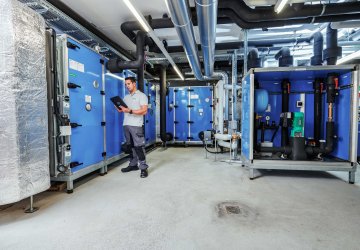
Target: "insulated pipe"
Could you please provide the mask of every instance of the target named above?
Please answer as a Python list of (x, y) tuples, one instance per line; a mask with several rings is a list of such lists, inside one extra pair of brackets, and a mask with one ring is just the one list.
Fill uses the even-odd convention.
[(321, 134), (322, 114), (322, 88), (323, 86), (322, 79), (316, 78), (314, 84), (313, 83), (314, 93), (314, 139), (317, 147), (319, 144)]
[[(288, 79), (284, 79), (281, 84), (282, 94), (282, 113), (289, 112), (289, 99), (290, 87), (290, 83)], [(289, 143), (288, 127), (282, 127), (281, 130), (281, 146), (284, 147), (288, 145)]]
[(326, 48), (323, 53), (324, 60), (327, 62), (327, 65), (336, 65), (337, 59), (339, 57), (341, 57), (342, 53), (342, 48), (340, 47), (338, 47), (338, 43), (337, 39), (338, 39), (337, 35), (337, 31), (336, 29), (332, 29), (330, 23), (327, 28), (326, 35)]
[(247, 56), (248, 62), (247, 66), (247, 70), (250, 70), (252, 68), (259, 68), (261, 64), (260, 59), (258, 56), (258, 50), (255, 48), (254, 48), (250, 50)]
[(223, 141), (221, 140), (219, 140), (218, 143), (218, 145), (223, 147), (230, 148), (233, 150), (237, 149), (237, 140), (234, 140), (232, 143)]
[(332, 115), (333, 113), (333, 106), (335, 103), (335, 99), (337, 95), (338, 81), (338, 76), (335, 74), (328, 74), (327, 81), (327, 85), (326, 89), (328, 108), (328, 119), (326, 123), (326, 141), (325, 145), (320, 145), (320, 147), (306, 147), (305, 149), (307, 153), (307, 154), (311, 155), (323, 153), (324, 154), (328, 154), (332, 152), (333, 151), (334, 143), (334, 134), (335, 132), (334, 127), (334, 123)]
[[(234, 54), (232, 55), (232, 124), (237, 120), (238, 120), (237, 113), (237, 106), (236, 108), (237, 102), (237, 92), (236, 88), (237, 84), (237, 50), (234, 50)], [(233, 124), (231, 126), (232, 129), (233, 125)]]
[(110, 59), (106, 64), (106, 68), (111, 71), (109, 72), (116, 73), (120, 73), (125, 69), (134, 69), (138, 70), (138, 89), (143, 92), (144, 90), (144, 54), (144, 50), (146, 33), (143, 31), (139, 31), (136, 36), (136, 60), (134, 61), (122, 61), (118, 58), (114, 59)]
[(197, 16), (198, 25), (203, 57), (203, 61), (205, 73), (206, 77), (212, 77), (214, 70), (215, 52), (216, 34), (217, 14), (217, 10), (218, 0), (195, 0)]
[(224, 131), (224, 102), (228, 102), (227, 101), (224, 95), (224, 86), (227, 86), (228, 84), (228, 75), (226, 72), (220, 71), (216, 71), (218, 72), (214, 72), (214, 76), (222, 77), (221, 78), (221, 80), (217, 83), (218, 91), (218, 102), (216, 110), (217, 111), (218, 123), (218, 131), (221, 135)]
[(279, 67), (286, 67), (293, 66), (293, 58), (290, 53), (290, 49), (286, 47), (284, 47), (276, 54), (275, 55), (275, 59), (278, 60), (279, 60)]
[(188, 61), (193, 72), (195, 76), (198, 80), (202, 80), (204, 78), (201, 71), (201, 66), (196, 42), (193, 28), (193, 24), (191, 18), (191, 14), (189, 11), (189, 4), (187, 0), (166, 0), (167, 5), (168, 5), (171, 17), (181, 42), (184, 47)]
[(291, 21), (293, 19), (300, 19), (318, 17), (322, 16), (337, 15), (354, 14), (360, 12), (360, 2), (348, 2), (329, 4), (324, 4), (304, 5), (300, 6), (301, 9), (299, 10), (299, 5), (295, 5), (294, 7), (290, 6), (284, 11), (278, 14), (274, 12), (274, 8), (273, 6), (257, 8), (250, 8), (244, 1), (232, 0), (223, 0), (219, 2), (219, 10), (225, 9), (229, 9), (235, 12), (238, 16), (243, 17), (243, 20), (247, 22), (261, 22), (277, 20)]
[(313, 44), (313, 51), (314, 55), (315, 56), (311, 57), (311, 65), (314, 66), (318, 65), (322, 65), (323, 49), (323, 36), (321, 32), (316, 32), (313, 37), (314, 39)]
[(167, 141), (166, 130), (166, 68), (163, 64), (161, 67), (160, 76), (160, 137), (163, 143), (164, 143)]

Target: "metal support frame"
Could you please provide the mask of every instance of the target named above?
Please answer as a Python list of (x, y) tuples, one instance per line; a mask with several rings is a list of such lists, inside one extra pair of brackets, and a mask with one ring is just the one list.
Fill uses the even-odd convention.
[(33, 196), (34, 195), (30, 196), (30, 207), (23, 212), (27, 213), (33, 213), (39, 210), (39, 208), (33, 206)]
[(243, 67), (243, 76), (245, 76), (247, 72), (247, 63), (248, 47), (248, 32), (245, 28), (243, 31), (244, 48), (244, 52)]

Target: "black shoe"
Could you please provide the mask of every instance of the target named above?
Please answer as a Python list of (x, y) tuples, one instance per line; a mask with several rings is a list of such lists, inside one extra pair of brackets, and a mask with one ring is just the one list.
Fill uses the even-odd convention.
[(127, 166), (129, 167), (123, 168), (120, 170), (124, 173), (132, 171), (135, 171), (139, 170), (138, 166)]
[(140, 178), (141, 177), (142, 178), (146, 178), (148, 175), (148, 173), (147, 169), (145, 169), (141, 170)]

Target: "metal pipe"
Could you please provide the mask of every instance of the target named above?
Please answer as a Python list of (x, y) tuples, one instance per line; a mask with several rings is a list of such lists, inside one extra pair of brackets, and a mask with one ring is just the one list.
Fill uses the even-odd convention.
[(238, 51), (234, 50), (234, 54), (232, 56), (232, 122), (238, 120), (237, 115), (236, 109), (237, 99), (237, 92), (236, 88), (237, 82), (237, 52)]
[(181, 42), (184, 47), (188, 61), (193, 72), (196, 78), (200, 80), (204, 78), (201, 71), (201, 67), (200, 60), (198, 54), (198, 50), (196, 42), (193, 28), (193, 24), (191, 18), (191, 14), (189, 11), (189, 5), (188, 1), (184, 0), (166, 0), (167, 5), (168, 5), (171, 17), (178, 35)]
[(218, 0), (195, 0), (197, 16), (198, 25), (201, 44), (203, 57), (203, 61), (205, 73), (206, 77), (212, 77), (214, 70), (214, 63), (216, 32), (217, 16), (217, 12)]

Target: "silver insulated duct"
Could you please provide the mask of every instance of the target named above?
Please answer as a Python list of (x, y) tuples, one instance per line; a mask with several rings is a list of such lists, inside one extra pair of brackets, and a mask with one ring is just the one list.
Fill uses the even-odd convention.
[(207, 77), (211, 77), (214, 72), (214, 60), (215, 52), (216, 34), (217, 16), (217, 12), (218, 0), (195, 0), (196, 6), (197, 18), (200, 37), (204, 64), (205, 74)]
[(172, 21), (173, 22), (177, 32), (180, 40), (183, 46), (185, 51), (191, 68), (195, 76), (198, 80), (202, 80), (204, 78), (202, 74), (201, 69), (200, 59), (199, 59), (197, 46), (194, 34), (193, 25), (191, 18), (190, 9), (187, 0), (165, 0), (168, 6)]

